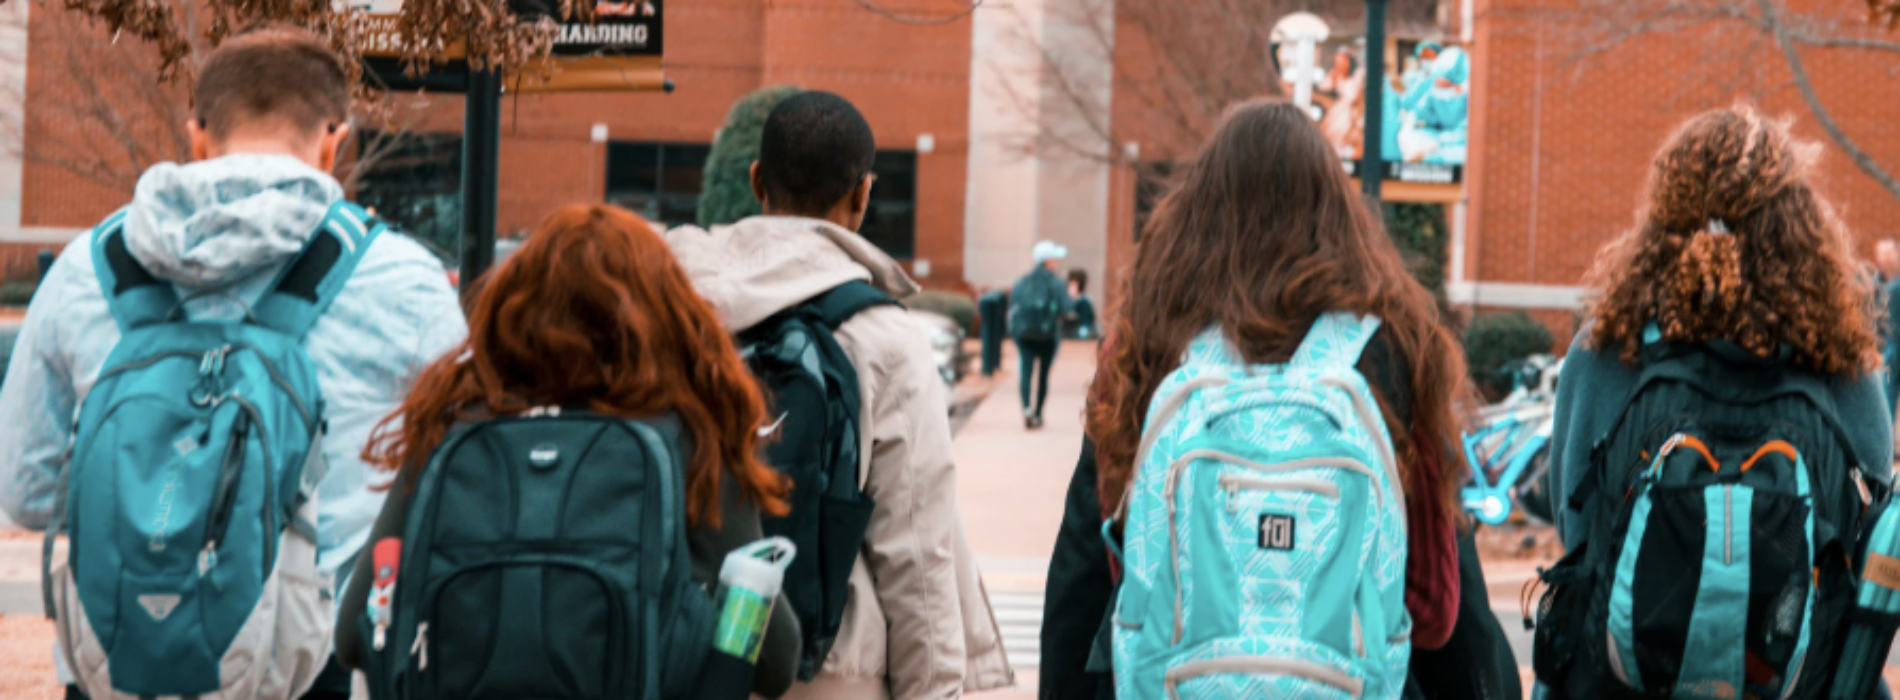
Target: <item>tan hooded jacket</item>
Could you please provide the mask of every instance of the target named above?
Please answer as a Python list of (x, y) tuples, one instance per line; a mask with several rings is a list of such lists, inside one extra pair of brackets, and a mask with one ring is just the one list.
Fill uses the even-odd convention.
[[(899, 307), (876, 307), (860, 313), (842, 326), (836, 337), (859, 375), (864, 441), (859, 479), (877, 506), (853, 574), (841, 632), (816, 680), (795, 686), (787, 697), (833, 700), (955, 698), (966, 692), (1009, 686), (1014, 680), (961, 518), (944, 390), (924, 329)], [(858, 235), (820, 219), (755, 217), (709, 231), (689, 226), (672, 230), (664, 236), (698, 290), (714, 307), (728, 331), (742, 331), (776, 313), (852, 280), (864, 280), (901, 299), (919, 290), (898, 263)]]

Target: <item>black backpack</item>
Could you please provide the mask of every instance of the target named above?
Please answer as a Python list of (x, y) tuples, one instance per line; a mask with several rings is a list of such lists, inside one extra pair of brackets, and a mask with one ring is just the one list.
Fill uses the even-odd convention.
[(867, 283), (856, 280), (771, 317), (738, 335), (746, 360), (767, 395), (778, 437), (767, 446), (768, 463), (794, 480), (788, 516), (762, 518), (765, 535), (790, 538), (799, 551), (786, 573), (783, 592), (800, 619), (804, 639), (798, 677), (806, 681), (816, 676), (841, 628), (851, 572), (868, 530), (875, 503), (859, 486), (861, 401), (857, 373), (833, 334), (850, 318), (867, 308), (898, 303)]
[(685, 699), (699, 694), (694, 687), (712, 644), (715, 614), (708, 594), (692, 577), (686, 533), (684, 473), (673, 424), (548, 409), (528, 416), (496, 419), (461, 428), (444, 441), (418, 479), (405, 517), (392, 623), (380, 648), (372, 644), (365, 671), (377, 699), (538, 700), (597, 698)]
[(1783, 358), (1758, 359), (1730, 344), (1696, 345), (1656, 343), (1644, 347), (1644, 367), (1614, 426), (1593, 446), (1590, 466), (1569, 507), (1590, 514), (1587, 539), (1541, 578), (1549, 586), (1537, 604), (1533, 661), (1537, 676), (1559, 698), (1661, 697), (1820, 698), (1831, 678), (1856, 583), (1849, 558), (1856, 556), (1865, 511), (1874, 493), (1843, 429), (1826, 378), (1794, 367)]
[(1038, 268), (1015, 283), (1009, 298), (1008, 329), (1011, 337), (1023, 340), (1052, 340), (1058, 337), (1063, 310), (1063, 298), (1066, 292), (1062, 281), (1046, 269)]

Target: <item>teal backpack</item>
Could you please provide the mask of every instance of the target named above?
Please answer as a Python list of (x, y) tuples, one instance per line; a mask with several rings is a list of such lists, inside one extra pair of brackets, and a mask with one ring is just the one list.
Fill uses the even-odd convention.
[[(316, 487), (326, 471), (320, 447), (324, 408), (316, 369), (303, 348), (303, 338), (342, 288), (383, 227), (355, 205), (333, 205), (304, 249), (283, 271), (242, 321), (188, 320), (172, 285), (147, 273), (130, 254), (123, 233), (124, 213), (116, 214), (92, 231), (93, 264), (122, 335), (79, 411), (70, 461), (62, 475), (46, 543), (44, 595), (78, 688), (95, 700), (172, 697), (218, 700), (286, 699), (305, 693), (329, 658), (333, 624), (332, 591), (316, 570)], [(62, 566), (53, 566), (53, 539), (65, 527), (70, 547)]]
[(1331, 314), (1319, 317), (1288, 364), (1248, 366), (1216, 327), (1193, 340), (1181, 366), (1161, 383), (1149, 408), (1132, 483), (1123, 500), (1125, 571), (1112, 619), (1117, 696), (1128, 700), (1246, 698), (1397, 698), (1403, 690), (1410, 654), (1410, 621), (1403, 604), (1406, 540), (1403, 497), (1389, 434), (1367, 383), (1354, 367), (1379, 325), (1378, 319)]

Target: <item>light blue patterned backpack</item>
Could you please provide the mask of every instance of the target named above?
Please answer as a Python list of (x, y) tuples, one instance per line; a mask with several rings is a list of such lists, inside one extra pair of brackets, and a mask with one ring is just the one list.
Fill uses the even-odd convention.
[[(330, 586), (317, 575), (316, 488), (326, 471), (320, 447), (325, 413), (317, 374), (302, 339), (342, 288), (383, 227), (354, 204), (333, 205), (306, 246), (240, 321), (187, 319), (173, 285), (148, 273), (130, 254), (123, 233), (123, 213), (111, 217), (91, 234), (94, 267), (122, 334), (79, 411), (70, 461), (62, 475), (46, 542), (45, 596), (62, 652), (81, 691), (96, 700), (183, 698), (194, 700), (286, 700), (306, 693), (330, 655), (333, 618)], [(55, 566), (52, 539), (63, 527), (70, 538), (69, 555)]]
[(1330, 313), (1320, 317), (1288, 364), (1246, 366), (1217, 327), (1193, 340), (1181, 366), (1163, 381), (1150, 405), (1133, 484), (1124, 499), (1125, 571), (1112, 621), (1117, 696), (1129, 700), (1243, 698), (1397, 698), (1403, 689), (1410, 653), (1410, 621), (1403, 604), (1406, 545), (1404, 503), (1389, 435), (1367, 382), (1354, 367), (1380, 321)]

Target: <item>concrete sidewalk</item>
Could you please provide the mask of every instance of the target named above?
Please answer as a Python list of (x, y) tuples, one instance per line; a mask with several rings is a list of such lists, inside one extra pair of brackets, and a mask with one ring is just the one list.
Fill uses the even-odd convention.
[(1063, 503), (1083, 440), (1083, 409), (1088, 385), (1095, 373), (1095, 342), (1069, 342), (1059, 350), (1044, 412), (1045, 426), (1036, 432), (1024, 429), (1017, 371), (1019, 358), (1012, 347), (1005, 347), (1005, 364), (993, 379), (994, 388), (958, 432), (955, 443), (960, 505), (1011, 660), (1018, 673), (1018, 689), (977, 695), (984, 700), (1027, 700), (1035, 697), (1044, 586), (1049, 558), (1063, 514)]

